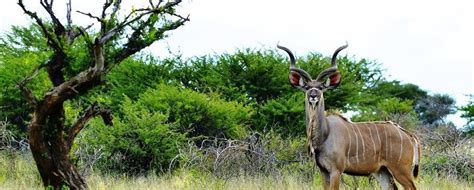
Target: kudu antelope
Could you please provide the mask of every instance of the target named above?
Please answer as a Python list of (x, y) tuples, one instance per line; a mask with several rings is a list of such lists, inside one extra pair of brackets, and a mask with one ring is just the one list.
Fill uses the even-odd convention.
[(397, 189), (393, 177), (406, 189), (416, 189), (414, 181), (418, 174), (421, 147), (419, 139), (413, 134), (407, 131), (391, 121), (373, 122), (362, 122), (354, 123), (340, 115), (336, 114), (325, 116), (324, 98), (323, 92), (337, 87), (341, 81), (341, 75), (338, 70), (337, 56), (340, 51), (347, 48), (347, 44), (338, 48), (334, 53), (331, 60), (331, 67), (324, 70), (313, 80), (309, 73), (295, 66), (296, 61), (293, 54), (287, 47), (276, 46), (288, 53), (290, 60), (289, 81), (291, 85), (305, 92), (305, 102), (307, 143), (310, 154), (315, 160), (323, 176), (323, 184), (325, 189), (338, 189), (342, 172), (351, 175), (366, 176), (373, 175), (380, 183), (383, 189)]

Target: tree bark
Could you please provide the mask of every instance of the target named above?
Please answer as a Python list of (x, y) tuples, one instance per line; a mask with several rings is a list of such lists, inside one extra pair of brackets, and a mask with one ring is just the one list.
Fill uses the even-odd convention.
[(87, 185), (85, 181), (71, 162), (69, 158), (70, 146), (66, 139), (64, 137), (64, 111), (62, 102), (59, 103), (43, 101), (37, 105), (28, 131), (30, 148), (41, 176), (45, 188), (49, 186), (55, 189), (60, 189), (64, 185), (68, 186), (72, 189), (88, 189)]

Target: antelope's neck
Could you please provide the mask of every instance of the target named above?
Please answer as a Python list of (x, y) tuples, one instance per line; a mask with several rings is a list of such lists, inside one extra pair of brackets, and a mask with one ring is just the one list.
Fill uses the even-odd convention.
[(329, 127), (327, 126), (327, 122), (324, 111), (324, 99), (325, 98), (321, 97), (316, 107), (313, 107), (307, 100), (305, 105), (306, 113), (306, 120), (307, 140), (307, 144), (312, 155), (324, 141), (328, 135), (329, 131)]

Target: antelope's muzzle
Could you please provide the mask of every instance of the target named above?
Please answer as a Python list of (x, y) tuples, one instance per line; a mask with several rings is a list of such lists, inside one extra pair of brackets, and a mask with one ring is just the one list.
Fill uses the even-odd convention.
[(308, 94), (308, 100), (313, 107), (317, 104), (318, 100), (319, 100), (317, 95), (318, 93), (316, 88), (312, 88), (307, 92)]

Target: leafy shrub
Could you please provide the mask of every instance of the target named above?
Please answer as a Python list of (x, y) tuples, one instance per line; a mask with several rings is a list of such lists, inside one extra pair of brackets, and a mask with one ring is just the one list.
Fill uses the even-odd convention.
[[(39, 64), (46, 62), (49, 55), (46, 50), (46, 41), (37, 37), (42, 35), (39, 28), (33, 25), (29, 27), (12, 27), (12, 32), (0, 37), (0, 117), (2, 120), (6, 119), (13, 125), (9, 125), (7, 129), (14, 131), (15, 136), (20, 137), (26, 137), (25, 133), (27, 126), (27, 122), (30, 118), (29, 114), (32, 110), (25, 99), (17, 85), (22, 80), (27, 76), (30, 75)], [(28, 86), (36, 97), (52, 87), (44, 70), (37, 73)]]
[(250, 118), (253, 112), (250, 107), (243, 106), (237, 102), (231, 101), (228, 102), (221, 99), (218, 94), (211, 94), (207, 95), (190, 90), (167, 85), (159, 85), (154, 89), (150, 89), (141, 95), (139, 99), (135, 103), (152, 112), (160, 112), (167, 115), (166, 122), (174, 125), (176, 130), (190, 137), (209, 136), (213, 136), (224, 137), (232, 139), (240, 138), (246, 135), (247, 127), (250, 123)]
[(254, 129), (260, 131), (264, 131), (273, 130), (284, 137), (300, 137), (305, 135), (304, 110), (304, 103), (303, 94), (297, 93), (299, 94), (291, 94), (288, 96), (270, 100), (264, 103), (259, 105), (258, 110), (254, 117), (253, 121)]
[(287, 92), (291, 89), (287, 81), (287, 66), (283, 57), (278, 55), (273, 51), (258, 51), (248, 49), (239, 51), (234, 54), (227, 54), (212, 56), (207, 56), (197, 57), (184, 62), (177, 60), (177, 68), (174, 73), (175, 78), (186, 87), (201, 92), (220, 92), (225, 99), (235, 100), (244, 103), (259, 103), (269, 99), (277, 97)]
[(129, 99), (127, 97), (122, 106), (122, 112), (127, 113), (120, 117), (114, 118), (114, 126), (111, 128), (106, 126), (96, 119), (93, 123), (95, 126), (84, 131), (83, 135), (78, 142), (78, 146), (89, 143), (95, 147), (104, 149), (102, 159), (98, 163), (98, 167), (102, 169), (122, 172), (132, 174), (137, 174), (147, 172), (153, 169), (160, 171), (163, 167), (168, 165), (168, 163), (177, 152), (178, 147), (185, 139), (184, 135), (176, 132), (171, 125), (166, 123), (166, 115), (159, 112), (152, 112), (137, 105)]
[(107, 83), (101, 88), (96, 89), (89, 97), (85, 97), (85, 101), (92, 102), (96, 101), (109, 107), (114, 110), (119, 110), (120, 105), (126, 96), (127, 97), (134, 101), (138, 99), (142, 93), (144, 93), (147, 89), (155, 86), (160, 83), (163, 83), (169, 80), (173, 62), (167, 60), (163, 60), (159, 62), (154, 58), (150, 56), (142, 56), (135, 59), (127, 59), (113, 69), (107, 76)]
[(365, 107), (360, 113), (350, 118), (354, 121), (377, 121), (390, 120), (395, 122), (399, 124), (405, 128), (414, 129), (419, 122), (416, 114), (412, 106), (412, 101), (408, 100), (401, 100), (397, 98), (388, 98), (378, 102), (375, 106), (371, 107)]
[(150, 89), (144, 93), (135, 102), (126, 96), (120, 108), (121, 116), (115, 118), (113, 128), (106, 127), (101, 121), (95, 119), (92, 124), (96, 126), (84, 131), (78, 146), (82, 143), (89, 143), (103, 150), (102, 160), (98, 161), (98, 165), (103, 169), (134, 174), (144, 173), (153, 170), (161, 172), (167, 170), (169, 163), (178, 152), (178, 148), (190, 138), (196, 140), (203, 136), (219, 136), (229, 138), (240, 138), (246, 135), (246, 126), (250, 119), (251, 109), (234, 102), (225, 102), (215, 94), (207, 95), (189, 90), (166, 85), (159, 85), (154, 89)]

